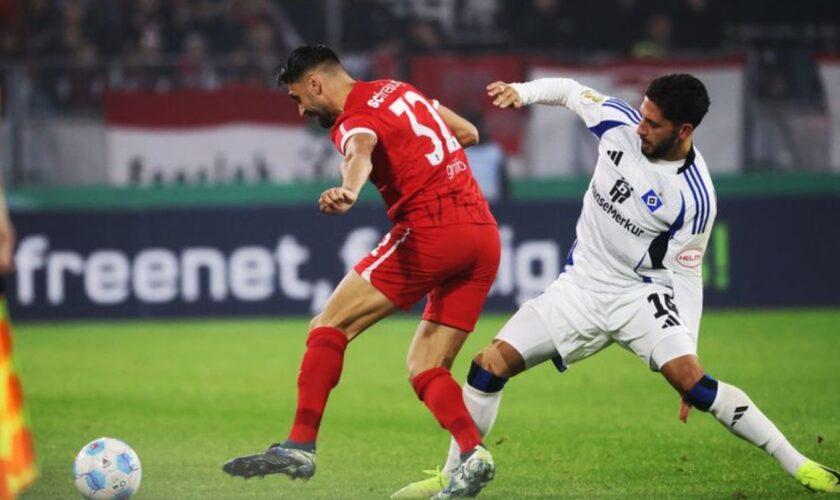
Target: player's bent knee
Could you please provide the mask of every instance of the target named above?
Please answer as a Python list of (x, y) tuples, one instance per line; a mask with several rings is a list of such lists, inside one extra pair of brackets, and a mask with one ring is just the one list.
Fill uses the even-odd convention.
[(718, 392), (718, 381), (705, 373), (702, 378), (687, 392), (684, 397), (686, 401), (696, 408), (702, 411), (708, 411), (714, 402)]
[[(654, 346), (650, 354), (650, 364), (652, 369), (661, 371), (665, 373), (664, 367), (673, 362), (680, 362), (691, 357), (696, 357), (696, 345), (692, 337), (686, 333), (676, 333), (667, 336)], [(698, 379), (696, 378), (690, 381), (692, 385)]]
[(492, 344), (484, 348), (474, 359), (474, 363), (484, 370), (497, 376), (506, 378), (510, 378), (525, 370), (525, 363), (521, 354), (512, 346), (506, 342), (502, 341), (494, 341)]

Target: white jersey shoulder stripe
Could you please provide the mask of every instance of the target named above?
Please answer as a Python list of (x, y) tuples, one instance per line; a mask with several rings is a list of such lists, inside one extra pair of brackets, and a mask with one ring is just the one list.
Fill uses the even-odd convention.
[(697, 234), (705, 232), (706, 227), (711, 211), (709, 194), (701, 175), (695, 164), (692, 164), (684, 173), (694, 196), (697, 208), (695, 218), (693, 225), (692, 234)]
[(606, 132), (616, 127), (624, 126), (628, 126), (628, 124), (623, 122), (612, 120), (605, 120), (592, 127), (589, 127), (589, 130), (600, 139)]
[(705, 233), (710, 216), (712, 207), (709, 191), (696, 163), (692, 167), (694, 174), (699, 182), (704, 198), (704, 202), (705, 212), (700, 232)]
[(610, 98), (604, 102), (603, 107), (608, 107), (617, 110), (622, 113), (634, 124), (639, 124), (641, 120), (641, 115), (637, 111), (632, 108), (625, 102), (614, 98)]
[(378, 137), (376, 133), (372, 129), (365, 127), (355, 127), (349, 130), (345, 130), (343, 123), (340, 127), (340, 131), (344, 134), (343, 135), (340, 142), (340, 153), (344, 154), (345, 147), (348, 140), (354, 135), (362, 133), (366, 133), (374, 136), (374, 140), (378, 142)]
[(686, 169), (683, 174), (691, 192), (695, 207), (695, 213), (692, 224), (692, 234), (698, 234), (698, 221), (701, 217), (702, 209), (701, 205), (702, 195), (699, 195), (699, 187), (695, 187), (695, 182), (693, 178), (690, 174), (690, 169)]

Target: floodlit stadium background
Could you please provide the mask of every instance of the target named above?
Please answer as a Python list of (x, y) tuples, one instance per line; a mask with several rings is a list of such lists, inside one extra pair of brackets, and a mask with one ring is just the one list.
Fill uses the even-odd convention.
[[(664, 72), (693, 72), (707, 84), (713, 105), (695, 138), (715, 181), (720, 211), (703, 264), (707, 314), (702, 326), (701, 353), (712, 371), (742, 384), (802, 450), (832, 465), (840, 466), (840, 400), (835, 387), (840, 297), (836, 251), (840, 240), (840, 7), (833, 1), (611, 0), (584, 3), (559, 0), (32, 0), (0, 0), (0, 166), (18, 236), (17, 271), (6, 280), (19, 360), (43, 476), (27, 498), (68, 498), (70, 465), (77, 448), (101, 434), (132, 442), (146, 467), (142, 498), (336, 497), (384, 497), (441, 460), (446, 441), (405, 384), (402, 364), (415, 317), (385, 321), (350, 349), (347, 372), (327, 414), (319, 475), (308, 485), (232, 483), (217, 470), (223, 460), (281, 438), (294, 401), (294, 382), (308, 316), (319, 309), (344, 272), (379, 240), (389, 224), (374, 189), (346, 217), (322, 217), (315, 204), (321, 190), (336, 181), (338, 156), (324, 131), (302, 122), (275, 78), (277, 65), (298, 44), (324, 42), (337, 49), (349, 71), (360, 79), (404, 79), (481, 126), (482, 144), (470, 151), (471, 163), (501, 225), (504, 257), (486, 315), (453, 371), (461, 380), (468, 360), (521, 302), (541, 291), (562, 269), (595, 155), (596, 141), (571, 112), (551, 107), (493, 110), (483, 88), (488, 83), (567, 75), (638, 106), (646, 81)], [(511, 386), (492, 444), (498, 448), (499, 478), (485, 493), (491, 498), (613, 496), (789, 496), (803, 493), (761, 456), (696, 414), (689, 430), (676, 425), (676, 398), (626, 353), (615, 351), (560, 376), (543, 366)], [(655, 445), (644, 437), (661, 433)]]
[(346, 218), (323, 218), (313, 209), (318, 193), (336, 179), (338, 156), (324, 131), (302, 122), (285, 93), (274, 84), (278, 64), (294, 45), (325, 41), (338, 50), (349, 70), (359, 78), (402, 78), (479, 124), (483, 143), (470, 151), (472, 167), (503, 226), (507, 252), (489, 310), (509, 312), (556, 277), (570, 245), (581, 196), (594, 163), (597, 142), (573, 114), (546, 106), (517, 111), (494, 109), (483, 89), (492, 80), (520, 81), (546, 76), (570, 76), (638, 106), (646, 82), (664, 72), (691, 71), (707, 83), (713, 104), (696, 137), (714, 178), (721, 209), (706, 259), (707, 304), (724, 307), (838, 305), (834, 249), (840, 164), (840, 34), (836, 4), (816, 1), (793, 4), (719, 0), (570, 2), (478, 0), (264, 1), (161, 1), (38, 0), (30, 3), (2, 2), (0, 77), (4, 98), (0, 160), (20, 235), (18, 274), (12, 280), (14, 316), (18, 319), (306, 314), (316, 311), (345, 270), (375, 243), (387, 227), (376, 193), (366, 192), (365, 203)]

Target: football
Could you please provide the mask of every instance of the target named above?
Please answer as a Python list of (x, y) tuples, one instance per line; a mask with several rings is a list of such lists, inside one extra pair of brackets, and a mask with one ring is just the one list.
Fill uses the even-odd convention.
[(140, 486), (142, 475), (141, 463), (137, 454), (129, 445), (117, 439), (103, 437), (95, 440), (84, 446), (76, 457), (73, 468), (75, 486), (85, 498), (100, 499), (129, 498), (137, 492)]

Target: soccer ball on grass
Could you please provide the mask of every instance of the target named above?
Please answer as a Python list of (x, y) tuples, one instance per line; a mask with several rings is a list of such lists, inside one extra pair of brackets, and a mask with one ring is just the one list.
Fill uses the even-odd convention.
[(85, 445), (76, 457), (73, 468), (75, 486), (86, 499), (121, 499), (128, 498), (138, 491), (142, 476), (142, 471), (140, 461), (135, 451), (125, 443), (116, 439), (103, 437), (95, 440)]

